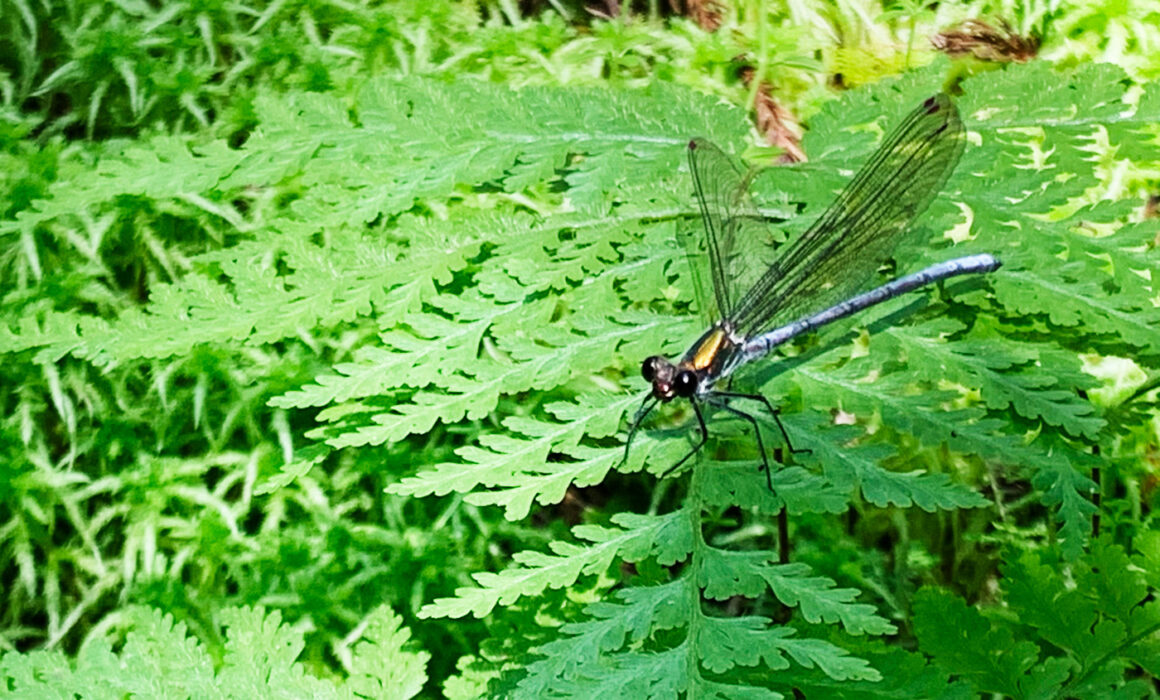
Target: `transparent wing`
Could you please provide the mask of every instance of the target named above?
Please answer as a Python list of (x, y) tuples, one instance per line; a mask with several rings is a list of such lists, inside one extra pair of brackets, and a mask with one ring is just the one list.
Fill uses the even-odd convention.
[(740, 299), (732, 300), (727, 316), (741, 335), (749, 337), (830, 306), (861, 290), (885, 261), (913, 220), (925, 210), (952, 172), (964, 147), (964, 133), (959, 113), (947, 95), (941, 93), (927, 100), (896, 128), (831, 205), (808, 230), (781, 249), (781, 253)]
[(723, 318), (719, 309), (711, 271), (713, 263), (710, 259), (707, 235), (703, 226), (686, 219), (678, 222), (678, 236), (684, 247), (698, 311), (707, 328)]
[(749, 196), (749, 187), (754, 171), (745, 171), (715, 145), (705, 139), (693, 139), (688, 146), (688, 154), (697, 203), (700, 208), (703, 232), (686, 227), (681, 233), (693, 277), (695, 289), (706, 321), (712, 323), (731, 316), (743, 293), (759, 280), (771, 262), (770, 230)]

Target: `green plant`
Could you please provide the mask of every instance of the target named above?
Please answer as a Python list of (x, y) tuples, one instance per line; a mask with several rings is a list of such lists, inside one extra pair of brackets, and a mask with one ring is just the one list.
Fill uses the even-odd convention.
[(405, 698), (415, 697), (423, 683), (429, 654), (405, 649), (410, 635), (396, 615), (386, 608), (378, 608), (364, 619), (357, 632), (337, 650), (350, 676), (343, 680), (321, 679), (308, 674), (295, 659), (304, 646), (302, 632), (285, 626), (277, 612), (267, 614), (263, 609), (226, 609), (219, 611), (220, 624), (226, 629), (219, 648), (211, 650), (196, 638), (190, 638), (185, 625), (148, 608), (128, 608), (118, 626), (124, 628), (124, 638), (115, 646), (100, 635), (84, 644), (72, 660), (58, 650), (27, 655), (7, 653), (0, 657), (0, 686), (10, 698), (41, 698), (50, 693), (62, 697), (220, 697)]
[(943, 669), (964, 679), (975, 693), (995, 693), (1014, 698), (1083, 697), (1150, 697), (1152, 683), (1136, 676), (1142, 671), (1154, 677), (1160, 668), (1155, 632), (1160, 631), (1160, 604), (1153, 597), (1158, 575), (1156, 531), (1141, 535), (1136, 553), (1132, 556), (1105, 537), (1092, 543), (1091, 550), (1067, 567), (1046, 552), (1009, 552), (1003, 573), (1003, 598), (1008, 607), (977, 610), (939, 589), (922, 589), (915, 598), (915, 631), (921, 650)]
[[(555, 690), (588, 696), (613, 682), (662, 693), (673, 689), (788, 694), (794, 686), (944, 688), (955, 668), (932, 672), (917, 655), (865, 639), (904, 631), (916, 582), (940, 582), (966, 537), (992, 518), (1015, 533), (1035, 526), (1041, 508), (1060, 523), (1048, 533), (1074, 561), (1088, 542), (1092, 469), (1108, 458), (1128, 462), (1152, 436), (1123, 417), (1108, 423), (1084, 396), (1097, 382), (1082, 370), (1081, 353), (1130, 356), (1149, 369), (1157, 354), (1152, 286), (1139, 272), (1155, 264), (1154, 223), (1132, 221), (1134, 202), (1105, 199), (1093, 158), (1147, 167), (1158, 159), (1147, 130), (1160, 116), (1155, 85), (1129, 103), (1121, 71), (1096, 65), (1063, 75), (1035, 64), (969, 79), (959, 103), (975, 141), (898, 264), (908, 270), (968, 249), (995, 252), (1005, 267), (990, 278), (901, 299), (824, 333), (750, 378), (781, 405), (794, 445), (812, 449), (776, 473), (777, 495), (766, 491), (750, 446), (696, 464), (685, 490), (651, 479), (685, 451), (687, 431), (648, 431), (620, 472), (622, 417), (639, 399), (622, 381), (649, 353), (677, 353), (702, 329), (687, 314), (692, 294), (673, 230), (696, 221), (680, 159), (688, 136), (700, 134), (738, 150), (747, 130), (740, 111), (662, 84), (641, 92), (499, 87), (408, 78), (372, 80), (350, 105), (339, 97), (303, 92), (255, 100), (256, 131), (241, 148), (156, 137), (106, 154), (91, 172), (76, 172), (0, 227), (0, 236), (28, 242), (12, 267), (53, 259), (46, 278), (87, 292), (63, 305), (27, 293), (6, 296), (0, 349), (46, 386), (15, 401), (6, 435), (18, 435), (20, 415), (59, 416), (59, 428), (32, 433), (51, 460), (11, 459), (7, 479), (23, 486), (91, 453), (105, 412), (83, 400), (102, 376), (154, 386), (155, 409), (178, 388), (189, 411), (173, 428), (135, 434), (126, 455), (204, 450), (212, 457), (139, 462), (148, 481), (126, 491), (214, 503), (218, 516), (192, 518), (201, 544), (228, 541), (233, 571), (206, 591), (245, 581), (244, 594), (259, 599), (284, 585), (275, 562), (293, 545), (307, 543), (287, 562), (334, 582), (373, 563), (373, 542), (405, 543), (420, 532), (348, 524), (345, 512), (440, 524), (466, 517), (455, 533), (525, 550), (501, 573), (467, 574), (506, 560), (506, 551), (482, 556), (474, 543), (449, 560), (455, 538), (434, 525), (416, 562), (455, 561), (423, 587), (398, 589), (372, 577), (392, 597), (430, 599), (429, 588), (462, 588), (423, 607), (424, 619), (481, 615), (495, 631), (496, 687), (528, 696)], [(806, 225), (894, 119), (940, 87), (938, 64), (922, 72), (847, 94), (814, 117), (805, 146), (813, 161), (758, 178), (758, 195), (791, 235)], [(612, 483), (605, 507), (571, 529), (537, 534), (484, 516), (495, 506), (512, 522), (561, 501), (572, 488)], [(940, 518), (897, 549), (898, 563), (839, 554), (870, 537), (889, 508), (902, 509), (894, 524)], [(1002, 479), (1030, 481), (1033, 496), (987, 512), (976, 488)], [(133, 271), (141, 297), (96, 291), (85, 275), (101, 263), (113, 279)], [(783, 506), (791, 516), (799, 556), (782, 564), (770, 521)], [(288, 508), (302, 514), (282, 543), (244, 517), (254, 505), (273, 528)], [(11, 521), (33, 534), (26, 491), (8, 491)], [(22, 562), (47, 540), (6, 539), (4, 560)], [(242, 356), (255, 372), (234, 386), (213, 368)], [(335, 585), (351, 608), (330, 614), (347, 616), (369, 603), (367, 588)], [(229, 474), (217, 490), (173, 486), (186, 468), (196, 481)], [(834, 514), (862, 513), (865, 530), (834, 528)], [(222, 458), (242, 428), (259, 448)], [(417, 496), (463, 494), (424, 513)], [(336, 551), (351, 552), (345, 567), (310, 566)], [(70, 488), (55, 483), (62, 513), (76, 508)], [(70, 589), (62, 597), (83, 614), (92, 600)], [(874, 331), (854, 345), (843, 340), (855, 322)], [(163, 231), (187, 246), (157, 247), (148, 237)], [(103, 522), (80, 518), (75, 531), (102, 534)], [(116, 247), (99, 244), (104, 230), (127, 236)], [(823, 554), (810, 529), (835, 535)], [(319, 483), (343, 496), (318, 502)], [(992, 555), (976, 556), (984, 577)], [(394, 500), (378, 501), (387, 479)], [(178, 586), (156, 596), (172, 604)], [(26, 589), (41, 587), (33, 566)]]

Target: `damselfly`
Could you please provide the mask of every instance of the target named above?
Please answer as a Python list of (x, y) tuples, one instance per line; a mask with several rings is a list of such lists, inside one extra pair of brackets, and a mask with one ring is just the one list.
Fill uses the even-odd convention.
[[(658, 355), (645, 359), (641, 373), (652, 389), (636, 413), (626, 442), (625, 457), (644, 418), (658, 405), (678, 397), (690, 399), (700, 430), (700, 442), (683, 458), (660, 475), (663, 479), (696, 454), (709, 439), (701, 404), (713, 405), (748, 421), (754, 429), (770, 489), (773, 478), (756, 417), (729, 404), (730, 400), (746, 399), (760, 403), (775, 420), (788, 447), (789, 437), (774, 408), (765, 396), (718, 390), (717, 385), (742, 367), (797, 336), (907, 292), (954, 276), (995, 271), (1001, 263), (990, 254), (977, 254), (941, 262), (862, 293), (916, 217), (924, 211), (949, 177), (963, 151), (964, 131), (958, 111), (948, 96), (940, 94), (928, 99), (905, 118), (822, 215), (804, 233), (787, 244), (771, 263), (763, 262), (768, 227), (748, 195), (753, 172), (743, 172), (720, 149), (705, 140), (695, 139), (688, 144), (688, 155), (705, 237), (684, 237), (696, 290), (712, 325), (676, 363)], [(702, 258), (708, 257), (709, 281), (700, 272)]]

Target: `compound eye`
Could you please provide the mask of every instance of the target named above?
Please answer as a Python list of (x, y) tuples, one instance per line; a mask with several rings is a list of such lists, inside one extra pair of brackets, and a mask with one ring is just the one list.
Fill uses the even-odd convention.
[(652, 383), (663, 360), (658, 356), (652, 356), (645, 359), (641, 368), (641, 374), (646, 382)]
[(694, 372), (689, 370), (685, 370), (678, 373), (675, 378), (675, 385), (674, 390), (677, 395), (686, 398), (693, 396), (695, 392), (698, 382), (697, 378)]

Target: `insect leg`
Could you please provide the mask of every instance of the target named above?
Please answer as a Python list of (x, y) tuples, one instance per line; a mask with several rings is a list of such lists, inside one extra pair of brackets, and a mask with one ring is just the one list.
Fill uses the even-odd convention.
[(670, 467), (657, 477), (663, 479), (680, 467), (684, 463), (702, 449), (707, 441), (707, 430), (700, 406), (696, 400), (690, 399), (697, 418), (701, 432), (701, 440), (693, 449), (676, 463)]
[(766, 408), (769, 414), (774, 420), (782, 435), (785, 443), (791, 453), (796, 454), (810, 453), (812, 450), (806, 448), (798, 449), (793, 446), (787, 431), (779, 416), (780, 410), (772, 406), (768, 399), (764, 396), (759, 394), (749, 394), (730, 392), (722, 392), (716, 391), (715, 395), (726, 399), (733, 398), (747, 399), (761, 402)]
[(654, 409), (658, 402), (651, 394), (646, 396), (641, 405), (636, 412), (626, 441), (624, 456), (616, 468), (618, 471), (627, 461), (631, 445), (634, 438), (644, 418)]
[(768, 487), (771, 493), (776, 493), (772, 483), (772, 471), (769, 463), (758, 423), (753, 415), (732, 407), (723, 401), (715, 404), (727, 411), (745, 419), (753, 426), (763, 464), (763, 468), (766, 473)]

